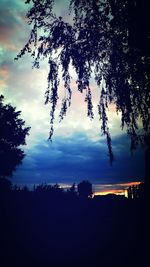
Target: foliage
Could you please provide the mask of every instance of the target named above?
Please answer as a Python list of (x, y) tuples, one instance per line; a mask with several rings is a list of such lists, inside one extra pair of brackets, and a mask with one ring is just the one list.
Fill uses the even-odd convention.
[(21, 150), (20, 145), (25, 145), (25, 139), (26, 137), (29, 133), (29, 127), (25, 127), (25, 121), (23, 121), (20, 117), (21, 112), (20, 111), (16, 111), (16, 108), (11, 106), (10, 104), (3, 104), (4, 98), (1, 94), (0, 99), (0, 129), (1, 127), (0, 136), (0, 177), (4, 177), (11, 176), (17, 165), (21, 163), (21, 162), (24, 157), (24, 153), (22, 149)]
[(78, 184), (78, 192), (79, 196), (85, 198), (92, 197), (93, 192), (92, 191), (92, 184), (88, 181), (82, 181), (82, 182)]
[[(33, 66), (39, 68), (41, 59), (47, 58), (49, 66), (48, 81), (48, 86), (45, 95), (46, 98), (45, 103), (51, 103), (50, 121), (51, 127), (49, 137), (51, 140), (53, 133), (54, 114), (57, 104), (58, 97), (59, 78), (58, 73), (61, 68), (65, 91), (59, 118), (62, 120), (71, 102), (72, 91), (70, 86), (71, 78), (69, 67), (72, 65), (77, 75), (77, 87), (80, 92), (86, 91), (87, 114), (92, 120), (93, 116), (92, 93), (90, 87), (90, 79), (94, 74), (94, 78), (101, 93), (98, 108), (98, 112), (100, 117), (102, 134), (106, 135), (109, 152), (110, 160), (113, 161), (113, 156), (111, 144), (111, 138), (108, 126), (107, 110), (112, 102), (116, 107), (116, 112), (121, 112), (121, 124), (122, 128), (126, 127), (128, 133), (131, 139), (131, 148), (134, 149), (137, 145), (149, 131), (149, 122), (150, 118), (149, 107), (150, 99), (149, 90), (150, 84), (148, 79), (150, 68), (149, 45), (148, 10), (148, 4), (137, 0), (123, 0), (119, 1), (113, 0), (88, 0), (70, 0), (70, 7), (73, 19), (72, 23), (65, 22), (62, 17), (57, 17), (53, 11), (54, 0), (29, 0), (25, 2), (32, 5), (27, 14), (28, 21), (32, 28), (29, 40), (25, 46), (18, 55), (16, 59), (22, 57), (26, 52), (30, 53), (34, 60)], [(138, 129), (139, 121), (142, 126)], [(141, 20), (141, 10), (143, 14), (143, 18)]]

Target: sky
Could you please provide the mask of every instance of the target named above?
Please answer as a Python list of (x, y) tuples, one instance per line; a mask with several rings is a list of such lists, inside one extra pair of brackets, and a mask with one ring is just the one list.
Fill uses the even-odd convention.
[[(127, 187), (128, 183), (142, 181), (144, 180), (144, 150), (140, 147), (131, 156), (130, 147), (130, 141), (125, 132), (121, 130), (120, 114), (116, 115), (115, 106), (111, 105), (108, 112), (109, 121), (109, 125), (112, 137), (112, 144), (115, 158), (112, 167), (109, 162), (108, 152), (105, 138), (101, 134), (100, 129), (101, 125), (97, 113), (97, 108), (100, 91), (91, 79), (91, 88), (93, 96), (93, 101), (95, 117), (92, 121), (86, 116), (87, 112), (84, 100), (84, 95), (77, 91), (74, 72), (72, 69), (72, 75), (74, 79), (71, 84), (73, 95), (72, 104), (68, 111), (67, 115), (61, 123), (59, 123), (60, 100), (58, 103), (55, 122), (54, 124), (55, 130), (52, 143), (48, 141), (49, 129), (49, 117), (50, 107), (44, 104), (44, 95), (47, 84), (47, 73), (48, 71), (47, 62), (42, 62), (40, 69), (32, 69), (32, 60), (27, 54), (18, 61), (13, 60), (27, 41), (29, 36), (30, 28), (25, 17), (28, 6), (24, 4), (24, 0), (0, 0), (0, 93), (5, 96), (5, 101), (15, 105), (17, 109), (22, 111), (21, 116), (26, 122), (26, 126), (31, 126), (30, 134), (27, 140), (27, 144), (24, 148), (26, 155), (21, 165), (17, 167), (16, 171), (11, 179), (13, 183), (30, 185), (42, 183), (58, 183), (64, 186), (70, 185), (73, 183), (78, 183), (83, 180), (89, 180), (94, 186), (94, 192), (119, 190), (118, 192)], [(55, 11), (69, 20), (66, 10), (67, 5), (67, 1), (63, 1), (57, 0)], [(63, 85), (60, 83), (59, 94), (61, 100), (64, 90)]]

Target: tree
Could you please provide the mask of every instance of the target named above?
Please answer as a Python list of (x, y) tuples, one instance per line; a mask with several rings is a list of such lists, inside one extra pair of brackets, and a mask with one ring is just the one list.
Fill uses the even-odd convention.
[(51, 107), (50, 118), (50, 130), (49, 137), (51, 140), (54, 130), (53, 126), (55, 111), (57, 105), (59, 81), (58, 71), (62, 67), (62, 78), (64, 82), (65, 92), (60, 113), (60, 119), (62, 120), (66, 113), (68, 107), (70, 106), (72, 93), (70, 82), (71, 78), (69, 66), (72, 65), (77, 75), (76, 81), (78, 89), (81, 93), (86, 91), (87, 114), (92, 120), (93, 116), (92, 93), (90, 87), (90, 79), (93, 75), (97, 84), (101, 92), (98, 108), (98, 112), (100, 117), (102, 134), (106, 136), (110, 159), (112, 161), (113, 157), (110, 134), (108, 124), (107, 110), (110, 104), (114, 103), (116, 107), (116, 112), (121, 112), (121, 124), (122, 128), (126, 127), (127, 133), (130, 137), (131, 141), (131, 149), (135, 149), (140, 142), (144, 142), (145, 137), (149, 136), (150, 128), (150, 114), (149, 109), (150, 97), (149, 92), (150, 84), (149, 80), (150, 66), (149, 46), (150, 48), (149, 17), (148, 11), (149, 7), (148, 1), (130, 0), (123, 0), (119, 1), (113, 0), (70, 0), (70, 8), (73, 19), (72, 23), (65, 22), (62, 17), (57, 17), (53, 11), (54, 0), (27, 0), (26, 4), (32, 4), (26, 16), (32, 26), (30, 37), (27, 43), (15, 59), (20, 59), (26, 52), (30, 53), (34, 60), (33, 66), (39, 68), (40, 64), (40, 59), (47, 58), (49, 66), (48, 81), (48, 86), (45, 95), (46, 98), (45, 103), (50, 103)]
[(11, 176), (17, 165), (21, 163), (25, 155), (23, 151), (20, 147), (21, 145), (25, 145), (25, 139), (29, 132), (30, 127), (25, 127), (25, 121), (23, 121), (20, 117), (21, 112), (20, 111), (16, 111), (16, 108), (11, 106), (10, 104), (4, 104), (4, 98), (1, 94), (0, 99), (0, 130), (1, 128), (0, 135), (0, 178), (4, 178), (8, 176)]
[(92, 191), (92, 184), (88, 181), (82, 181), (82, 182), (78, 184), (78, 192), (80, 197), (85, 198), (92, 197), (93, 192)]

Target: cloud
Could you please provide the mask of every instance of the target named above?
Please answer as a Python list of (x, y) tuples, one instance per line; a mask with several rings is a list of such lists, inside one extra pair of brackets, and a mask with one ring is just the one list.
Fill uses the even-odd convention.
[[(0, 42), (3, 47), (8, 50), (18, 51), (17, 50), (17, 48), (20, 47), (18, 41), (21, 40), (27, 31), (27, 28), (25, 23), (24, 22), (27, 9), (26, 5), (22, 1), (18, 1), (12, 0), (13, 1), (7, 0), (1, 0), (0, 8), (0, 33), (1, 31), (0, 38)], [(18, 36), (18, 38), (16, 38), (16, 33)], [(26, 31), (22, 31), (23, 28)]]
[[(114, 153), (116, 152), (116, 159), (112, 167), (110, 166), (106, 144), (102, 141), (92, 141), (89, 139), (82, 133), (76, 133), (70, 138), (59, 137), (51, 144), (48, 142), (40, 140), (38, 144), (31, 150), (26, 151), (27, 155), (22, 164), (14, 175), (13, 181), (20, 183), (28, 183), (30, 184), (46, 182), (55, 183), (53, 182), (64, 183), (69, 183), (78, 182), (84, 179), (88, 179), (93, 183), (121, 183), (133, 181), (139, 181), (144, 179), (144, 159), (143, 152), (139, 148), (132, 158), (127, 147), (128, 140), (124, 135), (117, 138), (115, 138), (115, 146), (119, 145), (120, 147), (120, 151), (114, 149)], [(120, 146), (122, 144), (123, 142), (124, 146)]]
[[(50, 119), (49, 115), (50, 111), (50, 107), (44, 105), (44, 95), (47, 84), (47, 79), (48, 67), (46, 61), (42, 63), (40, 70), (32, 69), (32, 60), (29, 55), (27, 55), (18, 61), (14, 61), (14, 58), (21, 47), (23, 47), (28, 37), (29, 31), (29, 27), (24, 19), (27, 7), (22, 1), (12, 0), (13, 1), (6, 0), (1, 1), (1, 13), (0, 22), (1, 28), (5, 33), (5, 37), (3, 34), (1, 42), (2, 46), (0, 51), (1, 55), (1, 66), (6, 68), (8, 76), (4, 74), (1, 80), (2, 93), (4, 94), (7, 102), (11, 102), (17, 109), (22, 111), (22, 116), (27, 125), (31, 126), (30, 136), (28, 139), (28, 146), (32, 146), (37, 143), (39, 132), (44, 139), (48, 138), (49, 130), (49, 123)], [(59, 92), (60, 97), (56, 111), (56, 118), (54, 124), (56, 138), (60, 136), (67, 137), (72, 136), (74, 132), (82, 132), (89, 138), (94, 141), (99, 140), (101, 124), (97, 112), (97, 107), (99, 100), (100, 91), (93, 82), (91, 85), (91, 89), (93, 93), (93, 102), (95, 114), (95, 119), (91, 122), (87, 116), (87, 107), (85, 101), (85, 95), (77, 91), (77, 87), (75, 80), (70, 84), (73, 92), (71, 107), (68, 110), (66, 118), (59, 124), (59, 115), (61, 107), (61, 100), (63, 97), (64, 91), (63, 84), (61, 84)], [(111, 132), (114, 136), (121, 132), (118, 126), (120, 122), (120, 117), (116, 115), (112, 106), (111, 105), (109, 113), (109, 123)], [(64, 2), (58, 0), (56, 4), (56, 11), (65, 10), (68, 5), (68, 1)], [(76, 80), (76, 77), (71, 69), (71, 73)], [(10, 48), (15, 46), (15, 51)]]
[[(101, 126), (97, 112), (100, 91), (91, 78), (91, 88), (93, 95), (93, 102), (95, 114), (94, 120), (90, 121), (87, 117), (87, 107), (84, 101), (85, 95), (77, 91), (76, 77), (72, 69), (71, 74), (75, 80), (71, 84), (73, 93), (71, 106), (68, 110), (67, 115), (61, 123), (59, 123), (59, 114), (61, 106), (61, 102), (64, 92), (63, 84), (61, 82), (58, 104), (54, 126), (55, 130), (52, 144), (47, 142), (49, 131), (49, 119), (50, 107), (44, 105), (44, 93), (47, 86), (47, 77), (48, 67), (46, 61), (42, 63), (40, 70), (32, 69), (32, 60), (28, 54), (19, 61), (14, 61), (14, 57), (24, 45), (28, 38), (30, 29), (25, 20), (25, 14), (28, 7), (23, 1), (13, 0), (1, 0), (0, 27), (1, 34), (0, 39), (0, 84), (2, 93), (5, 95), (6, 101), (12, 103), (17, 109), (22, 111), (21, 117), (26, 121), (26, 125), (31, 127), (30, 135), (27, 139), (26, 156), (22, 165), (18, 167), (13, 179), (14, 182), (23, 183), (32, 183), (44, 181), (69, 183), (76, 182), (87, 179), (94, 183), (134, 181), (144, 178), (144, 167), (143, 153), (141, 150), (137, 150), (134, 157), (131, 157), (129, 150), (129, 141), (122, 133), (120, 126), (120, 115), (116, 114), (114, 105), (110, 106), (108, 111), (109, 123), (113, 139), (113, 147), (115, 154), (115, 160), (112, 168), (109, 164), (108, 153), (105, 138), (101, 136), (100, 130)], [(65, 10), (68, 5), (68, 1), (65, 2), (58, 0), (56, 7), (57, 13), (62, 13), (68, 20)]]
[(9, 70), (7, 65), (1, 65), (0, 68), (0, 87), (5, 87), (7, 83), (7, 81), (9, 77)]

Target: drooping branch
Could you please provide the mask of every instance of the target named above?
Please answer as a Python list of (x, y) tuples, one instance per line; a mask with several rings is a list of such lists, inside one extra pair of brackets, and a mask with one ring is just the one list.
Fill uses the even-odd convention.
[[(136, 26), (139, 26), (139, 11), (142, 6), (137, 1), (93, 0), (70, 0), (70, 10), (72, 11), (73, 23), (70, 24), (64, 21), (62, 17), (57, 18), (53, 11), (54, 0), (32, 0), (25, 2), (33, 5), (28, 12), (27, 17), (32, 28), (28, 42), (17, 57), (17, 59), (23, 56), (26, 52), (31, 54), (34, 59), (33, 66), (39, 68), (40, 64), (40, 60), (48, 58), (49, 69), (48, 78), (48, 87), (45, 94), (46, 102), (51, 104), (50, 118), (51, 127), (50, 134), (50, 140), (53, 133), (53, 126), (58, 97), (59, 77), (58, 78), (59, 69), (61, 69), (65, 92), (60, 113), (60, 121), (66, 114), (67, 110), (71, 103), (72, 90), (70, 85), (71, 81), (69, 66), (72, 65), (77, 75), (77, 87), (80, 92), (86, 91), (87, 115), (92, 119), (94, 116), (93, 112), (92, 95), (90, 88), (90, 80), (93, 74), (100, 91), (102, 81), (104, 81), (104, 85), (101, 90), (98, 110), (102, 124), (101, 128), (102, 134), (106, 135), (110, 158), (113, 158), (111, 143), (111, 138), (108, 126), (107, 107), (113, 102), (116, 106), (116, 112), (121, 112), (121, 124), (122, 128), (126, 127), (131, 140), (131, 147), (134, 149), (140, 140), (144, 140), (144, 136), (148, 134), (150, 129), (150, 114), (149, 109), (150, 97), (149, 93), (150, 85), (149, 79), (150, 67), (150, 58), (148, 55), (148, 33), (147, 22), (143, 22), (144, 34), (140, 27), (137, 35)], [(139, 35), (147, 44), (143, 46), (139, 40)], [(142, 126), (138, 130), (138, 123), (140, 119)]]

